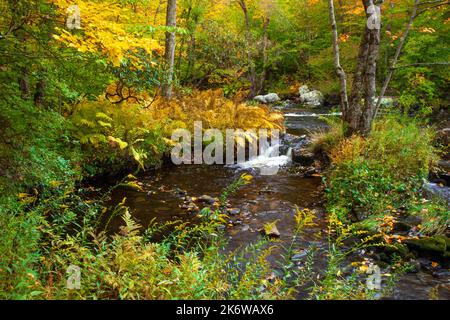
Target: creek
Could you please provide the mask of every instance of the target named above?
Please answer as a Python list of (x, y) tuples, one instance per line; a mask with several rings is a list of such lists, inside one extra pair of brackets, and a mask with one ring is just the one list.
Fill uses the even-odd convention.
[[(280, 235), (276, 243), (278, 247), (269, 258), (273, 264), (282, 252), (282, 245), (290, 244), (295, 230), (294, 214), (297, 207), (314, 210), (316, 217), (315, 225), (305, 229), (297, 239), (296, 247), (304, 248), (297, 253), (301, 260), (309, 250), (315, 250), (314, 270), (320, 275), (326, 267), (326, 256), (328, 248), (327, 221), (323, 203), (323, 189), (320, 175), (315, 174), (307, 177), (292, 170), (289, 151), (284, 155), (274, 157), (270, 150), (260, 157), (236, 166), (206, 165), (165, 165), (160, 169), (147, 172), (138, 176), (138, 183), (144, 191), (140, 191), (119, 187), (113, 191), (111, 197), (111, 207), (125, 199), (133, 218), (145, 228), (153, 221), (166, 222), (176, 220), (192, 221), (195, 214), (189, 211), (190, 199), (197, 199), (203, 196), (206, 200), (204, 205), (199, 204), (199, 209), (207, 205), (208, 200), (219, 197), (223, 190), (244, 172), (250, 172), (254, 177), (251, 183), (242, 187), (239, 191), (229, 198), (229, 220), (225, 232), (228, 242), (227, 250), (233, 250), (261, 240), (262, 235), (260, 231), (266, 223), (277, 221), (276, 225)], [(397, 284), (390, 299), (428, 299), (432, 290), (437, 290), (439, 298), (450, 299), (450, 287), (447, 269), (438, 274), (431, 272), (421, 271), (404, 275)], [(321, 130), (327, 130), (327, 125), (320, 117), (332, 115), (329, 110), (307, 110), (292, 106), (281, 109), (285, 113), (287, 132), (298, 136)], [(109, 221), (108, 230), (116, 233), (124, 222), (119, 216)], [(259, 169), (274, 166), (282, 165), (276, 175), (259, 175)]]

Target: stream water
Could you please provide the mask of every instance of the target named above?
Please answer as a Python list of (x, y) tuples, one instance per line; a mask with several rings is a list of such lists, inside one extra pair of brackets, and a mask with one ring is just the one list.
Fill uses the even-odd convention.
[[(285, 167), (276, 174), (267, 176), (255, 174), (251, 184), (244, 186), (235, 194), (229, 198), (229, 222), (225, 233), (229, 240), (227, 250), (232, 250), (260, 240), (262, 236), (259, 230), (267, 223), (277, 221), (277, 228), (280, 233), (279, 244), (290, 243), (294, 230), (294, 215), (296, 207), (313, 209), (316, 215), (316, 225), (303, 231), (298, 240), (297, 246), (305, 251), (315, 249), (315, 267), (319, 274), (326, 266), (326, 252), (328, 245), (326, 216), (323, 207), (323, 193), (320, 176), (306, 178)], [(213, 198), (219, 197), (224, 188), (240, 176), (243, 170), (253, 172), (257, 167), (273, 164), (288, 164), (289, 160), (287, 154), (275, 159), (269, 153), (237, 167), (194, 165), (175, 166), (169, 165), (155, 171), (151, 171), (139, 176), (139, 184), (145, 191), (137, 191), (125, 188), (118, 188), (113, 191), (111, 205), (121, 202), (126, 197), (126, 204), (135, 220), (145, 227), (154, 219), (163, 222), (179, 219), (190, 220), (194, 215), (187, 210), (186, 198), (206, 196)], [(438, 287), (439, 298), (450, 299), (450, 285), (447, 277), (436, 277), (428, 273), (420, 272), (405, 275), (398, 284), (391, 298), (398, 299), (428, 299), (432, 288)], [(327, 110), (317, 110), (313, 112), (292, 107), (282, 109), (286, 116), (286, 125), (289, 133), (297, 135), (306, 134), (318, 130), (326, 130), (327, 126), (317, 115), (328, 115)], [(109, 228), (111, 232), (118, 231), (123, 221), (118, 217), (110, 221)], [(270, 258), (274, 262), (281, 252), (281, 245)], [(301, 257), (303, 252), (299, 251)]]

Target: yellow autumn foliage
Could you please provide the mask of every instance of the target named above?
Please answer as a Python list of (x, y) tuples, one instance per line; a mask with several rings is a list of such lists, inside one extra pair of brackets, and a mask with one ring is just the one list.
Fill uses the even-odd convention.
[(153, 129), (160, 126), (166, 137), (170, 137), (173, 130), (181, 128), (193, 130), (195, 121), (201, 121), (204, 130), (212, 128), (218, 129), (223, 131), (227, 129), (241, 129), (245, 130), (254, 129), (265, 129), (269, 131), (275, 129), (284, 131), (284, 118), (281, 112), (272, 110), (268, 107), (263, 105), (250, 105), (243, 102), (238, 103), (224, 97), (221, 90), (208, 90), (206, 91), (196, 91), (192, 94), (167, 100), (165, 98), (159, 97), (147, 107), (140, 106), (132, 99), (117, 104), (102, 98), (92, 102), (84, 102), (76, 106), (72, 118), (75, 123), (87, 128), (110, 131), (118, 126), (126, 130), (134, 130), (138, 128)]
[[(273, 129), (284, 131), (284, 118), (282, 113), (271, 110), (268, 106), (239, 103), (225, 98), (221, 90), (209, 90), (205, 91), (194, 91), (192, 94), (174, 98), (170, 100), (160, 97), (149, 105), (146, 94), (138, 95), (139, 99), (145, 100), (144, 105), (134, 104), (133, 99), (125, 100), (120, 103), (114, 103), (102, 97), (95, 101), (85, 101), (77, 105), (72, 112), (71, 120), (75, 127), (76, 131), (75, 135), (83, 145), (93, 148), (93, 152), (100, 161), (106, 161), (102, 158), (110, 158), (110, 152), (131, 158), (143, 168), (148, 160), (154, 160), (162, 154), (172, 143), (170, 139), (174, 130), (183, 128), (194, 131), (194, 121), (201, 121), (203, 130), (212, 129), (218, 129), (225, 133), (225, 129), (241, 129), (245, 131), (251, 129), (257, 130), (266, 129), (269, 135)], [(257, 136), (246, 134), (246, 139), (251, 142)]]
[[(125, 2), (111, 1), (104, 1), (80, 0), (75, 3), (78, 7), (80, 11), (80, 31), (68, 30), (65, 28), (56, 28), (58, 34), (53, 35), (54, 39), (81, 52), (93, 52), (106, 56), (117, 67), (128, 51), (140, 48), (144, 50), (149, 54), (156, 52), (162, 53), (163, 49), (159, 44), (157, 39), (152, 38), (149, 32), (144, 32), (148, 27), (148, 23), (151, 13), (148, 9), (130, 5)], [(71, 0), (50, 0), (50, 2), (56, 6), (60, 14), (66, 20), (69, 7), (75, 4)]]
[(154, 102), (148, 110), (152, 118), (162, 123), (166, 123), (166, 128), (165, 133), (170, 135), (172, 130), (178, 128), (185, 128), (193, 130), (195, 121), (201, 121), (203, 129), (215, 128), (223, 131), (227, 129), (241, 129), (245, 130), (254, 129), (267, 129), (269, 132), (273, 129), (284, 131), (284, 118), (282, 113), (272, 110), (268, 107), (263, 105), (250, 105), (244, 102), (238, 103), (224, 97), (221, 90), (207, 90), (205, 91), (194, 91), (191, 95), (187, 95), (180, 97), (176, 97), (170, 100), (159, 98)]

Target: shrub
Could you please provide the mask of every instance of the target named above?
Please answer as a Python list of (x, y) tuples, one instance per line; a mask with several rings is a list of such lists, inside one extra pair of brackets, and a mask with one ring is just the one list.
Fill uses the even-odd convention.
[(22, 206), (12, 197), (2, 197), (0, 200), (0, 227), (3, 231), (2, 232), (0, 244), (0, 299), (25, 299), (30, 298), (35, 294), (40, 287), (36, 280), (39, 277), (35, 269), (39, 262), (39, 243), (41, 234), (38, 230), (44, 219), (38, 213), (21, 214), (19, 208)]
[(324, 156), (328, 158), (332, 151), (340, 142), (344, 137), (344, 133), (342, 121), (339, 119), (328, 118), (328, 117), (324, 119), (328, 124), (330, 126), (329, 130), (324, 130), (312, 133), (311, 136), (312, 143), (310, 148), (312, 152), (318, 156), (320, 155)]
[[(275, 298), (280, 284), (273, 284), (263, 281), (268, 275), (268, 269), (263, 262), (267, 254), (266, 250), (253, 256), (257, 260), (249, 262), (237, 255), (232, 259), (220, 252), (221, 247), (214, 241), (202, 250), (199, 246), (178, 251), (172, 251), (172, 239), (161, 243), (148, 242), (139, 232), (140, 226), (133, 221), (127, 211), (124, 216), (125, 225), (120, 234), (114, 235), (111, 241), (100, 234), (90, 243), (83, 244), (75, 237), (62, 238), (55, 242), (52, 254), (44, 259), (51, 261), (51, 269), (46, 271), (54, 275), (52, 283), (43, 283), (42, 297), (49, 299), (213, 299), (236, 298), (244, 299), (257, 298)], [(81, 266), (81, 290), (67, 290), (65, 270), (71, 264)]]
[(30, 101), (16, 97), (6, 96), (0, 102), (0, 134), (2, 138), (0, 145), (0, 192), (5, 195), (15, 194), (25, 188), (33, 188), (44, 189), (50, 186), (53, 181), (72, 181), (80, 178), (79, 161), (81, 157), (81, 151), (78, 145), (72, 141), (70, 133), (70, 126), (61, 115), (54, 111), (35, 108)]
[(329, 175), (327, 183), (328, 189), (327, 197), (330, 210), (335, 213), (342, 219), (346, 220), (350, 218), (359, 220), (369, 216), (383, 213), (389, 205), (395, 207), (406, 205), (411, 197), (420, 189), (423, 179), (427, 176), (429, 167), (435, 159), (435, 150), (432, 143), (433, 137), (431, 130), (427, 128), (420, 128), (417, 122), (411, 119), (405, 120), (389, 117), (375, 123), (370, 137), (366, 139), (355, 136), (343, 140), (331, 152), (331, 156), (333, 167)]
[(284, 119), (281, 113), (270, 110), (268, 107), (259, 105), (254, 106), (243, 103), (237, 103), (225, 98), (220, 90), (195, 91), (191, 94), (169, 100), (159, 98), (147, 107), (143, 107), (125, 102), (116, 104), (103, 100), (84, 102), (74, 108), (71, 118), (74, 128), (74, 135), (83, 147), (86, 161), (85, 168), (90, 174), (99, 173), (100, 168), (106, 166), (111, 173), (117, 171), (133, 162), (142, 168), (157, 165), (167, 148), (173, 130), (181, 128), (193, 130), (195, 121), (202, 121), (203, 129), (214, 128), (225, 131), (227, 129), (277, 129), (284, 130)]
[(71, 120), (74, 126), (74, 135), (80, 142), (84, 150), (84, 157), (87, 162), (84, 167), (90, 174), (101, 173), (102, 168), (107, 168), (109, 173), (114, 173), (131, 164), (143, 168), (158, 165), (161, 158), (166, 149), (166, 143), (162, 136), (161, 125), (153, 119), (147, 110), (133, 104), (114, 104), (110, 102), (101, 100), (90, 102), (86, 101), (75, 107)]
[[(87, 200), (72, 189), (60, 185), (42, 195), (40, 201), (33, 195), (22, 195), (18, 198), (2, 199), (6, 209), (0, 208), (0, 226), (5, 228), (0, 245), (0, 297), (4, 299), (203, 299), (265, 299), (290, 298), (290, 292), (279, 279), (267, 281), (272, 271), (266, 260), (271, 251), (264, 241), (247, 247), (243, 252), (224, 253), (225, 237), (220, 226), (227, 221), (222, 220), (220, 210), (209, 214), (202, 214), (196, 224), (179, 223), (173, 232), (156, 243), (151, 240), (154, 233), (164, 229), (164, 225), (151, 225), (145, 232), (132, 218), (127, 208), (120, 204), (124, 224), (118, 234), (107, 236), (97, 228), (102, 209), (99, 201)], [(81, 270), (81, 290), (68, 290), (66, 269), (71, 265), (79, 266)], [(226, 197), (251, 180), (249, 175), (244, 175), (226, 189), (221, 199), (225, 201)]]

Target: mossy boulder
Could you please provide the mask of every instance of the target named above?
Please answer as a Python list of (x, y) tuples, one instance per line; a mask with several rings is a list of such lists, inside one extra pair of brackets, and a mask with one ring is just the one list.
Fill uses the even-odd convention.
[(450, 238), (442, 235), (437, 236), (418, 239), (410, 239), (405, 241), (407, 245), (416, 250), (437, 253), (446, 257), (450, 257)]
[(414, 256), (412, 252), (410, 252), (408, 246), (403, 244), (397, 243), (385, 247), (384, 250), (384, 260), (386, 261), (390, 261), (387, 259), (391, 259), (391, 255), (394, 254), (398, 255), (403, 258), (413, 258)]

